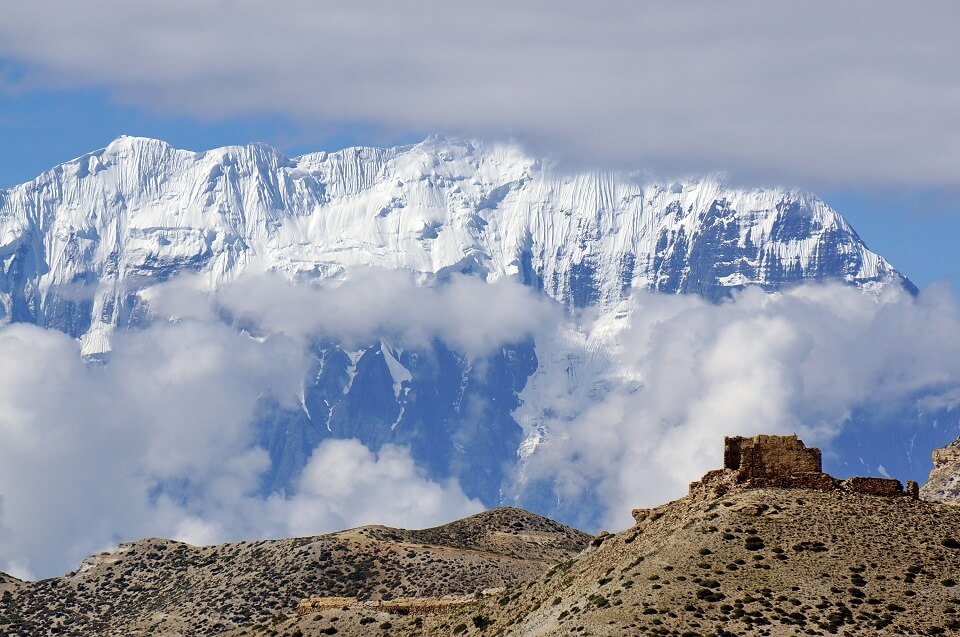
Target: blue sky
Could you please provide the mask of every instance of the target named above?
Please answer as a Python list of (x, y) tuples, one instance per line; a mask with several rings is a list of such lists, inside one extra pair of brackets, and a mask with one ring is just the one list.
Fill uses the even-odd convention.
[(846, 189), (819, 193), (829, 204), (843, 214), (870, 248), (880, 253), (921, 287), (937, 283), (947, 283), (960, 292), (960, 202), (952, 191), (932, 189), (905, 191), (872, 192), (867, 190)]

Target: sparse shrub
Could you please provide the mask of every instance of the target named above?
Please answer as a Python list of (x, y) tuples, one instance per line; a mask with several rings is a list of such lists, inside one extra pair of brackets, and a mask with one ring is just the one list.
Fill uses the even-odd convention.
[(715, 602), (722, 601), (726, 596), (718, 591), (712, 590), (708, 588), (702, 588), (697, 591), (696, 596), (699, 599), (708, 602)]
[(472, 621), (475, 627), (481, 630), (485, 629), (492, 624), (491, 620), (485, 616), (481, 615), (477, 615), (472, 618)]

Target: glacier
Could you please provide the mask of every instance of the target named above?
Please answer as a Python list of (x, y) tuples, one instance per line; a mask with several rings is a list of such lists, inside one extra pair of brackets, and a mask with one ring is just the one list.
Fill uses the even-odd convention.
[(597, 379), (608, 364), (605, 334), (630, 320), (627, 300), (634, 291), (698, 295), (717, 302), (748, 286), (772, 292), (810, 281), (840, 281), (873, 293), (893, 284), (916, 290), (908, 279), (863, 242), (842, 216), (812, 193), (792, 188), (738, 188), (716, 175), (668, 182), (625, 171), (578, 171), (530, 154), (516, 143), (431, 137), (419, 144), (389, 148), (351, 148), (290, 158), (263, 143), (192, 152), (150, 138), (121, 137), (102, 149), (57, 166), (27, 183), (0, 191), (0, 323), (25, 322), (60, 330), (79, 340), (85, 357), (108, 357), (113, 333), (151, 321), (150, 290), (188, 272), (211, 291), (251, 273), (276, 273), (301, 284), (345, 278), (358, 266), (407, 271), (426, 286), (459, 273), (492, 282), (509, 277), (544, 293), (572, 313), (587, 309), (602, 317), (592, 334), (568, 334), (566, 342), (542, 346), (530, 340), (509, 344), (477, 363), (442, 341), (420, 350), (399, 347), (382, 339), (353, 348), (325, 340), (310, 344), (315, 365), (304, 379), (295, 410), (264, 400), (257, 415), (261, 441), (274, 462), (263, 488), (267, 493), (290, 486), (318, 442), (329, 437), (354, 437), (375, 448), (387, 443), (404, 444), (431, 476), (460, 479), (466, 493), (491, 505), (504, 500), (504, 483), (545, 434), (524, 394), (548, 366), (570, 366), (573, 377)]

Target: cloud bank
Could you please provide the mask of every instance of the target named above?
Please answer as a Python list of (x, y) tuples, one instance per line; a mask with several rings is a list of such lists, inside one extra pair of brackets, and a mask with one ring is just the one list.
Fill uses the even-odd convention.
[(78, 342), (59, 332), (17, 323), (0, 329), (0, 570), (45, 577), (63, 572), (85, 556), (121, 541), (157, 535), (205, 544), (243, 538), (313, 534), (369, 523), (419, 527), (445, 522), (483, 509), (480, 503), (465, 496), (458, 483), (430, 481), (403, 448), (388, 446), (373, 451), (352, 440), (325, 441), (315, 450), (294, 491), (258, 497), (259, 479), (269, 468), (269, 456), (255, 441), (254, 420), (258, 401), (270, 398), (293, 408), (308, 368), (306, 343), (315, 337), (368, 343), (382, 335), (406, 346), (426, 344), (437, 337), (477, 356), (512, 340), (527, 338), (554, 307), (515, 282), (489, 285), (461, 277), (431, 288), (418, 287), (410, 275), (360, 270), (351, 281), (317, 288), (293, 285), (270, 276), (242, 279), (213, 296), (198, 288), (199, 279), (185, 278), (151, 291), (153, 324), (116, 334), (109, 363), (97, 367), (82, 362)]
[[(565, 342), (542, 340), (541, 359), (559, 356), (582, 367), (580, 374), (570, 374), (569, 365), (542, 365), (523, 394), (526, 404), (516, 415), (529, 429), (547, 430), (537, 451), (525, 462), (518, 491), (528, 482), (547, 481), (570, 503), (595, 503), (584, 512), (584, 522), (617, 528), (630, 524), (630, 508), (655, 505), (686, 493), (687, 484), (708, 470), (722, 466), (722, 436), (797, 432), (807, 443), (824, 447), (828, 454), (837, 435), (852, 427), (874, 426), (876, 435), (896, 433), (882, 429), (902, 427), (901, 450), (904, 454), (917, 422), (858, 422), (853, 416), (859, 409), (880, 415), (890, 406), (915, 405), (918, 411), (956, 409), (960, 401), (960, 307), (946, 288), (928, 288), (917, 298), (891, 288), (878, 298), (840, 285), (814, 285), (772, 295), (751, 288), (731, 302), (715, 305), (693, 296), (635, 295), (630, 327), (616, 335), (611, 356), (598, 364), (591, 333), (607, 329), (602, 323), (587, 327), (585, 345), (575, 354)], [(955, 411), (940, 424), (946, 436), (955, 437), (960, 429), (960, 415)]]
[[(316, 286), (295, 285), (278, 275), (244, 277), (216, 293), (212, 299), (216, 311), (227, 314), (240, 324), (268, 334), (283, 334), (296, 339), (332, 339), (350, 346), (364, 343), (375, 337), (386, 336), (408, 347), (425, 347), (435, 338), (472, 357), (484, 356), (503, 344), (525, 340), (543, 326), (564, 319), (559, 305), (530, 288), (506, 279), (489, 283), (478, 277), (454, 274), (445, 282), (431, 286), (421, 285), (407, 272), (354, 267), (346, 283), (329, 282)], [(156, 310), (161, 313), (167, 310), (171, 290), (162, 288)]]
[(836, 285), (803, 286), (774, 296), (752, 289), (719, 306), (694, 297), (636, 293), (630, 303), (630, 322), (610, 321), (613, 314), (565, 316), (555, 303), (510, 280), (490, 284), (464, 276), (423, 288), (409, 275), (364, 269), (346, 281), (298, 286), (270, 276), (244, 278), (211, 295), (197, 278), (182, 278), (151, 290), (152, 324), (116, 334), (108, 364), (84, 364), (77, 342), (58, 332), (18, 323), (0, 328), (0, 569), (20, 575), (47, 576), (64, 572), (91, 553), (140, 536), (168, 536), (196, 543), (313, 534), (369, 523), (421, 527), (448, 521), (482, 509), (455, 481), (430, 479), (403, 447), (368, 448), (356, 440), (327, 440), (317, 447), (291, 491), (260, 494), (260, 478), (270, 469), (268, 452), (258, 446), (254, 423), (258, 401), (270, 399), (295, 408), (308, 365), (308, 343), (316, 339), (362, 344), (383, 337), (405, 347), (424, 347), (436, 338), (476, 358), (508, 343), (534, 338), (541, 367), (528, 382), (516, 418), (530, 434), (540, 430), (541, 442), (507, 491), (520, 497), (532, 481), (551, 485), (565, 501), (582, 504), (584, 525), (625, 526), (631, 508), (683, 495), (687, 483), (720, 463), (720, 436), (791, 431), (829, 451), (838, 434), (863, 425), (851, 415), (863, 407), (916, 401), (921, 409), (952, 409), (960, 405), (960, 306), (946, 289), (929, 288), (916, 298), (892, 289), (878, 297)]
[(254, 0), (172, 0), (162, 3), (103, 0), (91, 3), (41, 0), (7, 4), (0, 26), (0, 53), (26, 70), (6, 82), (7, 89), (103, 87), (119, 100), (155, 109), (213, 119), (274, 113), (301, 122), (305, 131), (320, 125), (362, 125), (390, 131), (443, 130), (490, 135), (513, 134), (532, 143), (556, 146), (591, 163), (601, 160), (668, 173), (725, 170), (744, 176), (817, 186), (854, 183), (917, 186), (953, 186), (960, 177), (955, 114), (960, 108), (960, 44), (955, 36), (960, 6), (947, 0), (910, 4), (888, 0), (717, 3), (704, 0), (681, 3), (608, 1), (599, 5), (562, 1), (459, 3), (365, 0), (332, 6), (305, 0), (288, 0), (280, 8)]

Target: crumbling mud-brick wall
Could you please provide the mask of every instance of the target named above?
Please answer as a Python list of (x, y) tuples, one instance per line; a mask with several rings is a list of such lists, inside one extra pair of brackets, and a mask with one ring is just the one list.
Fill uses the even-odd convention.
[(725, 437), (724, 459), (726, 468), (737, 472), (738, 481), (753, 481), (774, 480), (787, 476), (797, 476), (805, 474), (822, 474), (821, 454), (819, 449), (806, 447), (796, 436), (759, 435), (750, 438), (740, 437)]
[(867, 477), (855, 477), (843, 481), (842, 486), (843, 490), (862, 494), (887, 497), (901, 496), (905, 494), (902, 483), (898, 479)]

